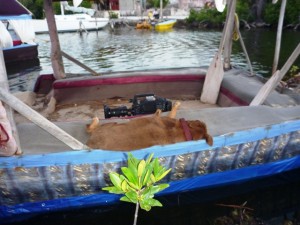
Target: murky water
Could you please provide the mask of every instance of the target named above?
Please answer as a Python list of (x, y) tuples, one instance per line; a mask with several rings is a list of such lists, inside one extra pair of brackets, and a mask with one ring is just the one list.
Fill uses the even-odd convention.
[[(113, 32), (107, 29), (96, 32), (83, 33), (81, 36), (79, 33), (69, 33), (59, 34), (59, 37), (62, 50), (96, 71), (100, 73), (106, 71), (118, 71), (184, 67), (189, 67), (208, 66), (218, 49), (221, 36), (221, 31), (196, 31), (177, 29), (167, 32), (158, 32), (146, 30), (138, 30), (126, 27), (116, 30)], [(252, 30), (248, 31), (243, 31), (242, 34), (254, 71), (261, 75), (269, 75), (273, 61), (274, 49), (274, 45), (276, 38), (276, 31), (260, 30)], [(39, 52), (40, 66), (34, 67), (19, 72), (9, 72), (10, 86), (12, 91), (18, 91), (31, 90), (37, 75), (52, 72), (50, 57), (50, 39), (48, 34), (36, 35), (36, 38), (39, 43)], [(300, 32), (283, 31), (281, 58), (281, 63), (285, 61), (299, 42), (300, 40)], [(248, 69), (247, 62), (239, 42), (235, 42), (233, 46), (232, 64), (237, 67), (242, 67)], [(75, 73), (86, 73), (86, 71), (65, 58), (64, 60), (65, 71)]]

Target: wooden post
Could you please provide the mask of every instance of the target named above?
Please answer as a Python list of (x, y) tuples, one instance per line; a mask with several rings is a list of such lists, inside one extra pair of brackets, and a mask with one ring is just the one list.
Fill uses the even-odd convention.
[(44, 9), (47, 21), (49, 32), (51, 44), (51, 59), (54, 76), (57, 79), (61, 79), (65, 78), (65, 74), (62, 57), (60, 49), (60, 45), (57, 30), (56, 24), (54, 16), (54, 12), (52, 6), (52, 0), (44, 0)]
[[(227, 70), (231, 69), (231, 61), (232, 43), (232, 38), (234, 27), (234, 19), (235, 15), (236, 1), (230, 1), (228, 2), (227, 21), (227, 26), (229, 26), (228, 30), (229, 30), (224, 42), (224, 51), (223, 55), (224, 61), (224, 69)], [(232, 5), (233, 3), (234, 5), (234, 12), (230, 12), (229, 8), (230, 9)]]
[(37, 125), (52, 135), (56, 138), (64, 143), (73, 149), (76, 150), (88, 149), (89, 148), (76, 139), (54, 124), (52, 123), (37, 112), (32, 109), (20, 100), (14, 96), (10, 94), (5, 90), (2, 88), (0, 88), (0, 99), (4, 102), (9, 105), (18, 112)]
[[(21, 154), (22, 152), (21, 145), (20, 147), (20, 142), (16, 125), (13, 115), (13, 111), (12, 108), (5, 104), (4, 106), (6, 111), (7, 117), (10, 123), (12, 130), (12, 134), (15, 140), (18, 147), (17, 154)], [(7, 78), (7, 74), (4, 59), (3, 51), (4, 50), (0, 49), (0, 88), (4, 89), (5, 91), (9, 92), (9, 87)]]
[(282, 31), (283, 24), (285, 11), (286, 5), (286, 0), (282, 0), (281, 4), (280, 15), (278, 25), (277, 32), (276, 43), (274, 57), (273, 65), (272, 70), (272, 74), (274, 74), (277, 69), (278, 65), (279, 56), (281, 43)]
[(261, 105), (265, 100), (272, 90), (274, 90), (284, 76), (288, 71), (289, 69), (300, 54), (300, 42), (294, 51), (285, 64), (279, 72), (279, 70), (275, 72), (272, 76), (263, 86), (255, 97), (250, 104), (250, 106), (254, 106)]
[(233, 26), (229, 25), (234, 23), (236, 0), (232, 0), (231, 5), (230, 3), (230, 8), (228, 8), (229, 13), (227, 18), (226, 19), (225, 27), (224, 27), (221, 41), (220, 42), (219, 50), (218, 51), (211, 63), (206, 74), (206, 75), (201, 95), (200, 99), (203, 103), (216, 104), (219, 93), (220, 87), (223, 79), (224, 73), (222, 58), (223, 47), (224, 47), (226, 37), (231, 33), (230, 28), (231, 30)]
[(61, 51), (62, 56), (68, 59), (73, 62), (79, 66), (83, 68), (91, 73), (93, 74), (91, 75), (97, 76), (101, 74), (99, 74), (95, 71), (90, 68), (74, 58), (63, 51)]

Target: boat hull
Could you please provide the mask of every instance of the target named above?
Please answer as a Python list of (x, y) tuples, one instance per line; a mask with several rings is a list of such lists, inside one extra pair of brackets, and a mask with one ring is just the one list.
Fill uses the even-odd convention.
[(15, 64), (20, 62), (33, 61), (39, 60), (38, 59), (38, 45), (36, 44), (22, 44), (20, 45), (14, 46), (10, 48), (7, 48), (3, 49), (5, 64), (9, 66), (10, 65)]
[[(70, 32), (85, 31), (98, 30), (102, 29), (108, 24), (109, 20), (108, 18), (93, 18), (87, 15), (81, 15), (76, 14), (72, 15), (67, 15), (63, 16), (59, 15), (56, 15), (55, 18), (57, 29), (58, 32)], [(33, 20), (33, 24), (35, 32), (36, 33), (48, 33), (49, 31), (46, 19), (35, 19), (37, 20)]]
[(156, 24), (155, 25), (155, 30), (159, 31), (163, 31), (172, 29), (176, 22), (176, 20), (165, 20), (167, 21), (160, 22)]
[[(300, 168), (300, 123), (299, 116), (300, 106), (294, 103), (288, 107), (271, 107), (272, 104), (277, 105), (285, 103), (291, 103), (292, 99), (287, 100), (282, 94), (272, 93), (266, 100), (267, 105), (254, 107), (247, 106), (255, 94), (262, 84), (254, 78), (235, 70), (226, 71), (222, 85), (218, 103), (226, 107), (198, 109), (191, 107), (179, 109), (177, 114), (178, 118), (184, 118), (188, 120), (203, 120), (206, 124), (209, 132), (214, 138), (214, 146), (208, 146), (204, 140), (190, 141), (161, 146), (155, 146), (131, 152), (137, 158), (145, 158), (153, 152), (155, 158), (159, 158), (160, 163), (167, 168), (172, 168), (171, 173), (162, 181), (171, 185), (158, 195), (161, 197), (173, 196), (192, 191), (208, 190), (212, 188), (252, 181), (282, 174)], [(73, 151), (32, 123), (18, 124), (21, 145), (25, 154), (21, 156), (0, 158), (0, 221), (8, 221), (21, 220), (35, 214), (83, 207), (98, 206), (107, 206), (118, 204), (120, 196), (103, 192), (102, 188), (110, 185), (109, 172), (118, 171), (126, 164), (128, 152), (105, 151), (100, 149), (91, 151), (85, 149)], [(198, 68), (166, 69), (164, 70), (115, 72), (96, 77), (86, 76), (56, 80), (50, 75), (41, 76), (35, 88), (36, 93), (47, 93), (51, 90), (59, 105), (69, 104), (76, 105), (80, 102), (93, 101), (100, 99), (130, 97), (134, 94), (153, 92), (159, 96), (177, 99), (188, 99), (199, 100), (205, 77), (206, 70)], [(55, 124), (83, 142), (87, 140), (85, 129), (86, 121), (76, 121), (70, 122), (59, 122)], [(131, 118), (101, 120), (101, 123), (126, 121)], [(86, 135), (79, 139), (80, 131)]]

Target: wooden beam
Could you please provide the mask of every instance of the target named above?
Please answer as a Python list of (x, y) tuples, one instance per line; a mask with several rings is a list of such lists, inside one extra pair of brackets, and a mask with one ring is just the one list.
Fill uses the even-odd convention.
[(88, 149), (88, 147), (73, 137), (57, 126), (32, 109), (20, 100), (2, 88), (0, 88), (0, 99), (4, 102), (9, 105), (18, 112), (37, 125), (52, 135), (56, 138), (64, 143), (73, 149), (76, 150)]
[(85, 65), (79, 61), (74, 58), (63, 51), (61, 49), (61, 52), (62, 56), (73, 62), (79, 66), (90, 72), (91, 74), (95, 76), (99, 76), (101, 74), (99, 74), (95, 71), (93, 70), (89, 67)]
[[(231, 33), (232, 26), (234, 22), (235, 11), (236, 5), (236, 0), (232, 0), (230, 6), (230, 8), (228, 8), (229, 13), (228, 14), (220, 43), (219, 49), (211, 63), (206, 74), (206, 75), (201, 95), (200, 100), (202, 103), (216, 104), (224, 74), (224, 71), (222, 59), (222, 54), (225, 42), (226, 37)], [(230, 38), (232, 39), (232, 35)]]
[(286, 0), (282, 0), (281, 5), (280, 14), (278, 24), (276, 40), (275, 50), (273, 64), (272, 70), (272, 74), (274, 74), (276, 71), (277, 70), (279, 57), (281, 44), (282, 30), (284, 18), (285, 11), (286, 5)]
[(65, 72), (61, 53), (60, 46), (57, 29), (55, 20), (54, 13), (52, 6), (52, 0), (44, 0), (44, 9), (47, 21), (49, 32), (51, 44), (51, 59), (54, 76), (57, 79), (61, 79), (65, 78)]
[(255, 106), (260, 105), (264, 102), (267, 97), (275, 88), (277, 86), (294, 62), (298, 57), (300, 54), (300, 42), (287, 61), (280, 71), (279, 70), (275, 72), (272, 76), (263, 86), (255, 97), (250, 104), (250, 106)]

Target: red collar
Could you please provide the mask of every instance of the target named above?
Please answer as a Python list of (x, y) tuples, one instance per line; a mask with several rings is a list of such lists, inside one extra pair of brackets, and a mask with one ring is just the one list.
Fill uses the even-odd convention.
[(193, 140), (193, 138), (187, 123), (185, 119), (184, 118), (180, 118), (179, 120), (181, 124), (183, 130), (187, 141)]

